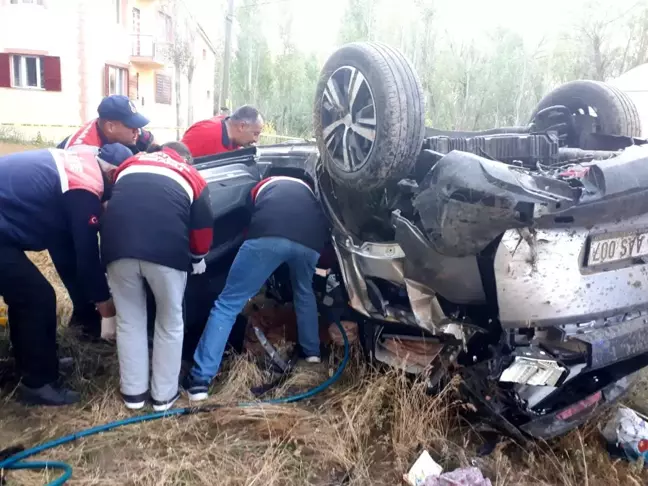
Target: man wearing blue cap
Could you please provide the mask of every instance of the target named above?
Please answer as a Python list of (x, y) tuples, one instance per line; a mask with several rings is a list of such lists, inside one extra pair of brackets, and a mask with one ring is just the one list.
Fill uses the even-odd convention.
[[(87, 123), (74, 134), (63, 141), (57, 148), (68, 149), (81, 145), (99, 147), (116, 143), (124, 145), (133, 153), (145, 152), (154, 140), (151, 133), (142, 129), (148, 124), (149, 120), (138, 112), (134, 104), (128, 97), (121, 95), (112, 95), (103, 98), (98, 108), (98, 118)], [(66, 276), (62, 276), (63, 282), (67, 289), (74, 307), (70, 325), (80, 328), (84, 337), (94, 340), (99, 337), (100, 329), (100, 318), (93, 305), (82, 298), (82, 289), (77, 287), (76, 281), (70, 281)]]
[(99, 255), (97, 234), (103, 201), (107, 198), (111, 185), (111, 175), (117, 165), (131, 156), (130, 150), (118, 143), (100, 148), (79, 146), (72, 150), (47, 149), (22, 152), (0, 157), (0, 276), (0, 293), (9, 308), (10, 337), (17, 367), (22, 377), (19, 393), (20, 398), (28, 403), (47, 405), (66, 405), (79, 401), (79, 394), (58, 386), (58, 366), (56, 336), (57, 321), (55, 292), (47, 280), (27, 257), (25, 251), (49, 251), (59, 273), (70, 281), (76, 281), (83, 290), (83, 298), (92, 303), (103, 319), (115, 318), (115, 310)]
[(126, 146), (134, 153), (145, 151), (153, 141), (153, 137), (151, 133), (142, 129), (149, 123), (148, 119), (138, 112), (134, 104), (128, 97), (121, 95), (112, 95), (104, 98), (97, 109), (99, 117), (87, 123), (74, 134), (63, 141), (57, 148), (67, 148), (77, 145), (88, 145), (100, 147), (106, 144), (119, 143)]

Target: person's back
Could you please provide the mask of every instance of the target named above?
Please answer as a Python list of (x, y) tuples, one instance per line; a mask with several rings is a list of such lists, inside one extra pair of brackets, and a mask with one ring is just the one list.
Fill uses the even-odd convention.
[(155, 298), (156, 310), (152, 373), (150, 394), (155, 411), (168, 410), (177, 399), (184, 327), (182, 305), (188, 272), (193, 265), (194, 273), (202, 273), (205, 269), (204, 258), (211, 246), (213, 219), (209, 194), (205, 181), (189, 163), (191, 158), (187, 148), (180, 143), (171, 142), (157, 152), (136, 155), (116, 170), (114, 189), (103, 219), (101, 232), (103, 260), (107, 267), (108, 276), (117, 311), (117, 344), (120, 361), (120, 387), (125, 405), (131, 409), (142, 409), (149, 396), (149, 374), (146, 303), (144, 280), (148, 283)]
[(317, 304), (312, 286), (317, 263), (329, 237), (328, 222), (311, 188), (302, 180), (289, 177), (270, 177), (257, 184), (251, 192), (252, 216), (246, 240), (241, 247), (229, 271), (225, 287), (215, 303), (194, 355), (194, 365), (183, 384), (191, 401), (207, 399), (210, 382), (219, 370), (228, 335), (238, 314), (277, 268), (285, 263), (289, 269), (298, 329), (298, 340), (307, 362), (314, 363), (320, 362), (320, 351)]
[(103, 179), (99, 166), (95, 160), (95, 150), (89, 149), (73, 153), (57, 149), (48, 149), (20, 152), (0, 158), (0, 240), (18, 245), (26, 250), (39, 251), (46, 249), (51, 242), (63, 238), (68, 232), (67, 221), (60, 216), (64, 212), (63, 201), (63, 194), (76, 189), (81, 189), (102, 197), (104, 188)]
[(329, 237), (328, 222), (319, 203), (310, 187), (304, 182), (299, 179), (288, 177), (271, 177), (260, 182), (251, 192), (253, 208), (251, 221), (247, 235), (247, 239), (266, 237), (282, 237), (301, 244), (320, 253)]
[[(195, 169), (184, 162), (176, 152), (166, 149), (161, 152), (136, 155), (133, 160), (117, 171), (115, 183), (110, 201), (102, 222), (102, 260), (107, 264), (120, 259), (129, 258), (147, 261), (184, 271), (190, 268), (191, 259), (190, 248), (201, 246), (200, 252), (207, 248), (201, 238), (211, 241), (211, 222), (208, 216), (203, 218), (200, 228), (195, 227), (191, 209), (196, 199), (208, 197), (205, 182)], [(189, 232), (193, 228), (201, 232)]]

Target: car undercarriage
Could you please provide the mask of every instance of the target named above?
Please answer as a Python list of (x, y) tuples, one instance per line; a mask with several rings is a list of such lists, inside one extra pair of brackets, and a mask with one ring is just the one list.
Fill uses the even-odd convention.
[[(399, 52), (380, 43), (356, 43), (341, 47), (324, 66), (316, 94), (314, 120), (317, 143), (283, 144), (251, 148), (196, 160), (196, 166), (208, 183), (215, 213), (214, 227), (218, 236), (208, 258), (207, 275), (188, 281), (187, 329), (198, 336), (250, 219), (244, 201), (253, 185), (270, 175), (289, 175), (311, 181), (331, 225), (331, 244), (326, 265), (337, 293), (327, 296), (360, 323), (362, 347), (369, 360), (425, 377), (431, 390), (439, 389), (454, 374), (460, 374), (466, 397), (491, 416), (495, 425), (513, 435), (547, 439), (564, 433), (617, 401), (631, 385), (635, 373), (648, 365), (648, 340), (645, 333), (648, 305), (648, 145), (642, 138), (636, 110), (625, 95), (601, 82), (577, 81), (556, 88), (541, 101), (526, 126), (498, 128), (480, 132), (445, 131), (425, 128), (422, 90), (411, 64)], [(280, 270), (270, 282), (288, 300)], [(375, 56), (387, 56), (389, 69), (376, 68)]]

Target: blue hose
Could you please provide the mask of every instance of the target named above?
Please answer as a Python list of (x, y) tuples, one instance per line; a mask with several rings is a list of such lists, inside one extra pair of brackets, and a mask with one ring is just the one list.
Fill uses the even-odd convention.
[[(132, 417), (89, 428), (39, 445), (15, 454), (0, 462), (0, 473), (4, 470), (32, 470), (51, 469), (62, 470), (63, 474), (55, 480), (50, 482), (47, 486), (60, 486), (65, 484), (72, 475), (72, 466), (63, 462), (21, 462), (23, 460), (59, 446), (90, 436), (128, 425), (150, 421), (173, 416), (189, 415), (204, 412), (212, 411), (227, 405), (208, 405), (201, 407), (189, 407), (173, 409), (167, 411)], [(340, 378), (349, 361), (350, 353), (348, 338), (340, 320), (336, 318), (335, 322), (341, 332), (344, 343), (344, 357), (334, 374), (321, 384), (305, 392), (290, 396), (251, 402), (241, 402), (234, 405), (237, 407), (257, 406), (261, 404), (268, 404), (272, 405), (292, 403), (313, 397), (328, 388)]]

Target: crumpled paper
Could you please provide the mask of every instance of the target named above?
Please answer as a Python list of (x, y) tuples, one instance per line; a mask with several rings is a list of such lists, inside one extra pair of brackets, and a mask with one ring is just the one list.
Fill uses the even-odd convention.
[(427, 477), (421, 486), (492, 486), (490, 479), (484, 478), (481, 471), (475, 467), (457, 469), (451, 472), (441, 474), (440, 476), (433, 476)]

